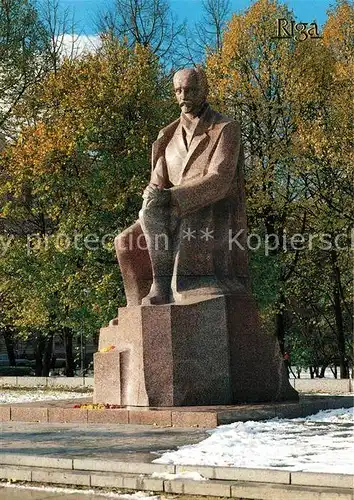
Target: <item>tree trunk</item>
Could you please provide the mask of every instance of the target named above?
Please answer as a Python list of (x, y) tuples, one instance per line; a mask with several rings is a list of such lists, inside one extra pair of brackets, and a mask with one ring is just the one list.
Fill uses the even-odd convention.
[(325, 371), (327, 367), (326, 365), (323, 365), (320, 370), (319, 374), (319, 378), (324, 378), (325, 374)]
[(64, 340), (65, 356), (66, 364), (65, 371), (65, 375), (68, 377), (73, 377), (74, 375), (74, 368), (73, 345), (73, 333), (71, 329), (66, 327), (65, 326), (63, 334)]
[(97, 352), (98, 349), (99, 339), (99, 333), (98, 331), (92, 335), (92, 341), (95, 348)]
[(54, 335), (51, 331), (46, 337), (45, 341), (45, 345), (43, 355), (43, 361), (42, 376), (47, 377), (49, 376), (49, 374), (52, 362), (53, 346), (53, 341)]
[(41, 376), (48, 377), (51, 366), (52, 361), (53, 341), (54, 333), (49, 333), (48, 335), (38, 334), (35, 336), (34, 347), (35, 359), (36, 363), (35, 368), (35, 376)]
[(331, 365), (330, 368), (335, 379), (337, 379), (337, 366), (335, 365), (332, 367)]
[(342, 313), (339, 293), (336, 284), (334, 290), (334, 306), (336, 323), (337, 339), (338, 353), (340, 369), (340, 379), (348, 378), (348, 369), (346, 364), (345, 347), (345, 338), (344, 333)]
[(35, 371), (35, 376), (42, 376), (43, 366), (43, 361), (44, 343), (44, 339), (42, 335), (38, 333), (35, 337), (34, 344), (35, 362), (36, 360)]
[(6, 328), (3, 330), (3, 334), (5, 343), (10, 366), (16, 366), (16, 360), (13, 342), (13, 332), (10, 328)]
[(286, 331), (285, 324), (284, 312), (285, 308), (285, 298), (283, 293), (281, 293), (277, 306), (278, 311), (276, 315), (276, 334), (280, 347), (280, 349), (283, 356), (285, 352), (285, 329)]
[(337, 343), (339, 360), (340, 368), (340, 379), (349, 378), (348, 366), (346, 362), (345, 341), (345, 337), (340, 293), (341, 281), (340, 270), (337, 263), (337, 254), (335, 250), (331, 250), (332, 265), (332, 269), (334, 273), (335, 281), (333, 290), (334, 306), (335, 319), (336, 323)]

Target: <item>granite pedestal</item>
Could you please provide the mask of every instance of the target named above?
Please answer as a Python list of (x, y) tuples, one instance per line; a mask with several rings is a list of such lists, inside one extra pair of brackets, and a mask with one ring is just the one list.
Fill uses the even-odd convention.
[(94, 402), (131, 406), (152, 406), (157, 407), (193, 405), (222, 405), (243, 402), (256, 402), (298, 400), (298, 394), (290, 385), (277, 341), (274, 337), (262, 332), (257, 309), (252, 297), (248, 292), (226, 296), (218, 296), (205, 300), (195, 299), (188, 302), (155, 306), (133, 306), (119, 309), (118, 320), (100, 331), (99, 351), (112, 344), (115, 348), (108, 352), (99, 352), (94, 355)]

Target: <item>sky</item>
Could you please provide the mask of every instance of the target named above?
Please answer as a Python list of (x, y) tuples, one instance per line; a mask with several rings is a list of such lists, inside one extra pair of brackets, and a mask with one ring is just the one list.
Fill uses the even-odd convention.
[[(74, 13), (78, 32), (88, 35), (93, 35), (97, 33), (97, 29), (95, 26), (95, 20), (99, 11), (105, 8), (112, 0), (59, 0), (60, 5), (64, 8), (70, 8)], [(336, 0), (289, 0), (285, 3), (294, 11), (296, 19), (303, 22), (311, 22), (316, 21), (319, 25), (323, 24), (326, 18), (326, 12), (330, 5), (334, 4)], [(200, 19), (202, 0), (168, 0), (171, 6), (173, 12), (181, 22), (188, 18), (188, 21), (192, 24)], [(252, 2), (249, 0), (231, 0), (231, 8), (232, 12), (240, 12), (249, 6)]]

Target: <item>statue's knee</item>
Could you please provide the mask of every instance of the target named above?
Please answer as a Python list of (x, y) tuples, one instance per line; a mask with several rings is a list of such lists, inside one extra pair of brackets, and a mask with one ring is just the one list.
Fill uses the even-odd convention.
[(170, 220), (170, 212), (168, 207), (152, 204), (148, 206), (143, 206), (139, 212), (139, 219), (143, 226), (149, 225), (150, 227), (152, 221), (155, 225), (162, 224), (166, 225)]
[(148, 208), (143, 206), (139, 212), (139, 219), (140, 221), (144, 221), (149, 214), (151, 213), (151, 209)]
[(130, 230), (130, 232), (124, 231), (124, 232), (115, 237), (114, 244), (117, 254), (128, 251), (132, 248), (133, 242), (133, 234)]
[(142, 226), (146, 228), (151, 226), (151, 222), (158, 222), (160, 217), (158, 211), (152, 207), (142, 207), (140, 211), (139, 212), (139, 221), (141, 222)]
[(142, 229), (139, 220), (131, 226), (126, 229), (115, 238), (114, 243), (117, 255), (119, 256), (126, 255), (131, 252), (134, 252), (138, 249), (140, 249), (140, 244), (145, 241)]

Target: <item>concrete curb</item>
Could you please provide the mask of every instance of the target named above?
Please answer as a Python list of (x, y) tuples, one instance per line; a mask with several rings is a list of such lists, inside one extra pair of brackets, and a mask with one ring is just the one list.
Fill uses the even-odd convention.
[[(90, 487), (120, 488), (129, 490), (161, 492), (177, 494), (265, 500), (352, 500), (354, 475), (339, 474), (292, 472), (274, 469), (260, 469), (190, 466), (180, 466), (144, 463), (133, 463), (80, 459), (72, 459), (5, 454), (0, 456), (0, 479), (68, 485), (80, 485)], [(167, 473), (173, 474), (185, 471), (199, 472), (206, 480), (174, 479), (164, 479), (163, 475)], [(157, 473), (155, 478), (150, 476), (153, 472)]]
[(94, 382), (93, 377), (30, 377), (26, 376), (24, 377), (20, 376), (8, 377), (4, 376), (0, 378), (0, 387), (7, 388), (11, 387), (22, 388), (35, 388), (39, 387), (60, 388), (93, 388)]
[(347, 474), (288, 471), (281, 469), (271, 469), (236, 467), (161, 464), (144, 462), (123, 462), (112, 460), (107, 460), (53, 457), (41, 455), (27, 455), (4, 453), (0, 455), (0, 467), (9, 466), (53, 469), (90, 473), (97, 472), (137, 475), (147, 475), (156, 474), (156, 479), (160, 473), (161, 477), (165, 474), (180, 474), (186, 472), (197, 472), (206, 479), (220, 481), (243, 481), (259, 483), (273, 483), (287, 485), (293, 484), (307, 486), (323, 486), (337, 488), (354, 488), (354, 475)]
[[(12, 377), (0, 376), (0, 387), (22, 387), (26, 388), (35, 387), (47, 387), (88, 388), (94, 388), (94, 377), (26, 377), (16, 376)], [(354, 379), (296, 379), (289, 379), (291, 385), (299, 392), (324, 392), (332, 394), (349, 393), (354, 391)]]
[(292, 385), (298, 392), (315, 392), (338, 393), (348, 393), (353, 392), (353, 388), (352, 379), (323, 379), (291, 379)]

